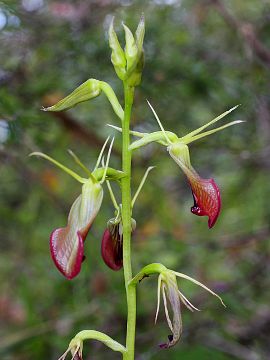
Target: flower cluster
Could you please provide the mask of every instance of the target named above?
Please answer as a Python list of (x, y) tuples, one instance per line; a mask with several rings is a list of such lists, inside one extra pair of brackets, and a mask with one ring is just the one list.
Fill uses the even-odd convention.
[[(208, 216), (208, 227), (212, 228), (215, 224), (221, 211), (221, 202), (220, 191), (214, 179), (203, 179), (191, 165), (189, 149), (188, 145), (197, 140), (233, 125), (241, 122), (240, 120), (231, 122), (212, 130), (204, 131), (208, 126), (212, 125), (234, 110), (236, 106), (195, 130), (181, 137), (169, 131), (165, 131), (153, 107), (148, 103), (160, 127), (160, 131), (149, 133), (143, 133), (129, 130), (130, 114), (134, 96), (134, 88), (140, 84), (144, 62), (144, 54), (143, 45), (145, 30), (144, 17), (142, 16), (134, 35), (124, 23), (125, 47), (121, 47), (112, 22), (109, 29), (109, 44), (112, 51), (111, 60), (117, 75), (123, 81), (125, 96), (125, 111), (121, 106), (112, 88), (108, 83), (91, 78), (86, 81), (78, 87), (70, 94), (54, 105), (41, 110), (48, 111), (62, 111), (73, 107), (80, 103), (94, 98), (104, 93), (122, 124), (121, 128), (110, 125), (117, 130), (123, 132), (123, 172), (109, 167), (109, 161), (114, 139), (109, 146), (106, 161), (103, 155), (107, 145), (109, 138), (105, 141), (93, 171), (88, 169), (73, 152), (69, 151), (75, 161), (88, 176), (84, 178), (47, 155), (37, 152), (32, 154), (46, 159), (63, 170), (79, 182), (82, 186), (80, 195), (76, 198), (70, 210), (66, 226), (55, 229), (50, 235), (50, 249), (52, 258), (58, 270), (68, 279), (72, 279), (79, 274), (83, 262), (85, 258), (84, 249), (84, 243), (94, 221), (101, 207), (103, 199), (103, 184), (106, 182), (115, 210), (115, 216), (109, 220), (101, 240), (101, 255), (106, 265), (115, 272), (125, 266), (125, 285), (128, 301), (127, 347), (123, 346), (105, 334), (94, 330), (84, 330), (80, 332), (72, 339), (66, 352), (58, 360), (64, 360), (70, 352), (73, 360), (82, 360), (83, 343), (85, 339), (92, 339), (100, 341), (113, 350), (121, 353), (124, 359), (133, 359), (134, 349), (136, 301), (134, 288), (143, 278), (153, 274), (158, 274), (157, 308), (155, 319), (156, 323), (158, 316), (162, 297), (167, 323), (171, 332), (166, 343), (161, 344), (160, 348), (169, 348), (176, 344), (181, 337), (182, 327), (181, 302), (191, 311), (198, 310), (178, 288), (177, 278), (186, 279), (196, 284), (218, 298), (223, 303), (221, 298), (214, 292), (198, 281), (184, 274), (167, 269), (163, 264), (151, 264), (146, 266), (131, 280), (132, 274), (131, 270), (130, 235), (135, 231), (136, 223), (132, 217), (132, 210), (136, 200), (152, 167), (147, 169), (132, 200), (130, 196), (131, 167), (132, 151), (153, 142), (165, 146), (170, 156), (182, 170), (186, 177), (192, 192), (194, 203), (190, 211), (197, 216)], [(115, 181), (122, 190), (122, 202), (118, 203), (113, 193), (110, 181)], [(140, 138), (130, 144), (129, 139), (130, 134)]]

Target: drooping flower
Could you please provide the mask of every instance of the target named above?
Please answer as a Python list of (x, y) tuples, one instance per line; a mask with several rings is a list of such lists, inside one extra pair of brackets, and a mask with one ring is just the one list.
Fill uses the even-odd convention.
[(98, 182), (93, 183), (92, 179), (89, 179), (82, 187), (82, 192), (72, 205), (68, 219), (68, 223), (66, 227), (55, 229), (50, 236), (50, 248), (52, 257), (55, 264), (58, 269), (66, 278), (71, 279), (75, 277), (80, 272), (82, 263), (84, 259), (84, 242), (101, 205), (103, 197), (103, 191), (102, 187)]
[[(123, 232), (121, 216), (117, 216), (116, 218), (113, 218), (108, 221), (107, 227), (104, 232), (102, 239), (101, 246), (101, 251), (102, 257), (106, 265), (113, 270), (116, 271), (120, 270), (123, 266)], [(135, 231), (136, 224), (135, 220), (131, 218), (131, 228), (132, 226), (131, 232)]]
[[(140, 139), (132, 143), (129, 148), (133, 150), (152, 142), (157, 142), (166, 146), (169, 153), (173, 160), (178, 164), (185, 174), (187, 178), (193, 194), (194, 204), (191, 208), (192, 213), (199, 216), (208, 216), (208, 224), (209, 228), (213, 227), (216, 222), (220, 212), (221, 206), (221, 200), (219, 188), (213, 178), (205, 179), (199, 176), (198, 174), (191, 165), (188, 144), (199, 139), (212, 134), (225, 128), (243, 122), (240, 120), (234, 121), (209, 131), (201, 132), (207, 127), (217, 122), (236, 108), (236, 106), (220, 115), (206, 124), (182, 137), (179, 137), (175, 134), (169, 131), (165, 131), (155, 111), (149, 102), (148, 103), (161, 129), (162, 130), (148, 134), (135, 131), (130, 132), (135, 136), (140, 137)], [(114, 126), (112, 126), (118, 130), (120, 129)]]
[(160, 302), (161, 292), (163, 300), (166, 318), (167, 322), (172, 334), (168, 334), (168, 341), (159, 345), (162, 349), (166, 349), (171, 347), (175, 345), (179, 340), (181, 336), (182, 332), (181, 301), (192, 313), (194, 310), (199, 311), (185, 296), (178, 288), (177, 280), (176, 277), (184, 278), (200, 286), (215, 296), (218, 297), (222, 304), (225, 306), (222, 300), (218, 295), (201, 283), (194, 279), (184, 274), (173, 271), (165, 268), (160, 274), (158, 280), (158, 297), (157, 308), (155, 320), (156, 323), (160, 306)]
[[(58, 228), (53, 231), (50, 236), (50, 249), (52, 258), (58, 270), (68, 279), (73, 279), (80, 272), (82, 263), (85, 257), (84, 254), (84, 242), (93, 223), (100, 209), (103, 197), (103, 191), (102, 184), (104, 181), (106, 176), (110, 154), (113, 142), (112, 140), (108, 153), (106, 165), (103, 170), (101, 179), (96, 178), (80, 161), (71, 151), (71, 154), (75, 160), (87, 173), (90, 178), (83, 178), (74, 172), (50, 157), (42, 153), (37, 153), (30, 154), (45, 158), (59, 167), (73, 177), (82, 184), (82, 189), (81, 193), (74, 202), (69, 213), (67, 225), (64, 227)], [(103, 147), (95, 168), (97, 169), (108, 139), (107, 139)]]
[(65, 360), (68, 353), (71, 353), (72, 359), (73, 360), (83, 360), (82, 354), (83, 350), (83, 341), (80, 339), (76, 337), (73, 339), (72, 339), (67, 349), (64, 354), (62, 354), (58, 360)]
[(218, 187), (214, 180), (215, 179), (202, 179), (190, 164), (189, 151), (188, 146), (181, 142), (177, 142), (179, 143), (174, 143), (168, 146), (168, 151), (170, 155), (180, 167), (186, 175), (193, 194), (194, 204), (191, 208), (191, 212), (196, 215), (201, 216), (208, 216), (208, 226), (209, 228), (213, 227), (217, 219), (220, 212), (221, 204), (220, 192)]
[(99, 341), (105, 345), (112, 350), (124, 354), (126, 353), (126, 348), (122, 345), (104, 333), (98, 331), (92, 330), (83, 330), (78, 333), (75, 336), (70, 342), (67, 350), (62, 355), (58, 360), (65, 360), (68, 354), (71, 353), (72, 359), (70, 360), (83, 360), (82, 354), (83, 352), (83, 347), (84, 341), (88, 340), (92, 340)]

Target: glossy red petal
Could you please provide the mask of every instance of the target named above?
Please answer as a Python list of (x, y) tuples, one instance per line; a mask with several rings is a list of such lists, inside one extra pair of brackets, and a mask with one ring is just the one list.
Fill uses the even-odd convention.
[(190, 208), (192, 213), (199, 216), (208, 216), (208, 224), (209, 228), (213, 227), (219, 215), (221, 207), (221, 201), (219, 189), (217, 185), (213, 179), (206, 179), (200, 178), (197, 174), (193, 176), (188, 176), (189, 183), (192, 190), (194, 201), (194, 206)]
[(50, 249), (52, 258), (56, 266), (63, 275), (68, 279), (72, 279), (80, 272), (82, 263), (84, 259), (84, 242), (91, 226), (98, 212), (101, 205), (103, 195), (103, 191), (100, 185), (89, 182), (83, 185), (82, 194), (76, 199), (71, 208), (68, 219), (68, 226), (54, 230), (50, 237)]
[(66, 239), (68, 235), (68, 228), (60, 228), (53, 231), (50, 237), (50, 249), (52, 258), (55, 264), (58, 269), (66, 278), (70, 280), (76, 276), (80, 272), (81, 268), (81, 264), (84, 258), (84, 254), (83, 239), (78, 232), (76, 236), (77, 238), (73, 245), (71, 243), (67, 243)]
[(113, 270), (116, 271), (120, 270), (123, 266), (123, 253), (122, 240), (122, 236), (119, 235), (118, 228), (119, 228), (116, 224), (116, 231), (112, 234), (107, 227), (105, 231), (102, 238), (101, 247), (101, 254), (104, 261), (107, 266)]
[(176, 143), (169, 146), (168, 149), (169, 153), (171, 156), (181, 168), (187, 177), (192, 190), (194, 201), (194, 205), (191, 209), (192, 213), (199, 216), (208, 216), (208, 224), (209, 228), (213, 227), (217, 219), (220, 212), (221, 206), (221, 201), (219, 189), (217, 185), (213, 179), (205, 179), (201, 178), (193, 168), (190, 163), (189, 152), (188, 146), (182, 143)]

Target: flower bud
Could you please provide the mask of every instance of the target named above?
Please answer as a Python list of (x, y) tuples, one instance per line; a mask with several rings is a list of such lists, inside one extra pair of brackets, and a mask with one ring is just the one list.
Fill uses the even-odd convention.
[(126, 43), (125, 48), (125, 55), (127, 63), (127, 72), (130, 73), (132, 72), (136, 65), (138, 61), (138, 56), (139, 52), (133, 35), (129, 28), (123, 23), (123, 25), (122, 23), (125, 33), (125, 39)]
[[(122, 223), (121, 219), (113, 218), (108, 221), (107, 227), (104, 232), (102, 239), (101, 247), (101, 251), (102, 257), (106, 265), (113, 270), (116, 271), (120, 270), (123, 266), (123, 232)], [(136, 227), (136, 221), (133, 219), (131, 219), (131, 228), (132, 233)]]
[(142, 52), (139, 60), (136, 66), (136, 67), (130, 76), (127, 81), (130, 86), (134, 87), (140, 85), (141, 81), (142, 73), (144, 65), (144, 53)]
[(51, 107), (43, 108), (41, 109), (44, 111), (60, 111), (69, 109), (75, 106), (80, 103), (91, 99), (96, 97), (100, 95), (101, 92), (100, 83), (98, 80), (94, 79), (89, 79), (78, 87), (70, 94)]
[(109, 43), (111, 50), (112, 48), (111, 60), (117, 74), (122, 81), (125, 77), (126, 73), (126, 59), (125, 54), (120, 44), (119, 43), (116, 33), (115, 34), (113, 23), (114, 23), (114, 19), (113, 19), (110, 25), (109, 32)]

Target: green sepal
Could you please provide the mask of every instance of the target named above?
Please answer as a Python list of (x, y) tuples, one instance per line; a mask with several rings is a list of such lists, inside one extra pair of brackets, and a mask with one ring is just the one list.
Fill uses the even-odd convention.
[(105, 170), (106, 172), (106, 180), (110, 180), (119, 181), (126, 176), (124, 172), (117, 170), (113, 168), (108, 167), (106, 171), (106, 169), (105, 167), (101, 167), (96, 169), (92, 172), (92, 175), (98, 180), (96, 181), (101, 181), (104, 175)]
[(142, 15), (135, 34), (135, 41), (137, 48), (138, 52), (137, 53), (137, 62), (132, 72), (130, 70), (130, 75), (128, 78), (127, 82), (129, 85), (134, 87), (139, 85), (141, 82), (142, 73), (144, 66), (144, 57), (143, 44), (145, 32), (145, 27), (144, 16)]
[(114, 18), (113, 18), (109, 28), (109, 45), (112, 50), (111, 59), (111, 61), (119, 78), (122, 80), (126, 79), (125, 78), (126, 72), (126, 59), (124, 51), (121, 46), (119, 42), (118, 38), (114, 30)]
[(100, 83), (98, 80), (94, 79), (89, 79), (78, 87), (70, 94), (63, 99), (58, 102), (54, 105), (46, 108), (42, 108), (43, 111), (61, 111), (69, 109), (75, 106), (80, 103), (94, 98), (100, 95), (101, 92)]
[(187, 145), (180, 141), (179, 141), (169, 145), (168, 150), (173, 159), (179, 164), (180, 158), (182, 163), (183, 161), (184, 163), (184, 165), (190, 169), (191, 168), (191, 164), (190, 159), (189, 149)]
[(142, 15), (139, 22), (135, 35), (136, 43), (138, 51), (138, 55), (140, 56), (143, 51), (143, 44), (145, 32), (145, 23), (144, 16), (142, 13)]
[[(134, 150), (141, 147), (153, 142), (156, 142), (161, 144), (167, 146), (169, 145), (166, 139), (165, 139), (163, 131), (158, 131), (148, 134), (144, 135), (143, 137), (138, 140), (135, 141), (129, 146), (129, 150)], [(166, 131), (166, 134), (169, 140), (173, 143), (177, 141), (178, 139), (177, 135), (172, 132)]]
[(140, 270), (140, 272), (129, 282), (129, 286), (135, 286), (142, 280), (146, 277), (150, 276), (151, 275), (164, 273), (167, 269), (168, 270), (165, 266), (159, 263), (151, 263)]
[(126, 348), (122, 345), (116, 341), (114, 340), (109, 336), (101, 332), (93, 330), (84, 330), (80, 332), (75, 336), (74, 340), (78, 339), (82, 341), (91, 339), (100, 341), (101, 342), (114, 351), (121, 352), (122, 354), (126, 352)]
[(125, 50), (125, 55), (127, 63), (127, 71), (129, 75), (134, 69), (138, 61), (138, 49), (133, 35), (130, 29), (123, 23), (122, 22), (123, 29), (124, 27), (125, 37), (125, 43), (126, 41)]
[(130, 76), (128, 77), (127, 82), (129, 86), (134, 87), (140, 85), (141, 81), (142, 73), (144, 66), (144, 52), (142, 52), (135, 68), (132, 72)]

